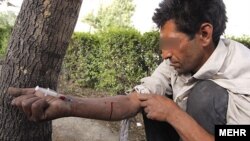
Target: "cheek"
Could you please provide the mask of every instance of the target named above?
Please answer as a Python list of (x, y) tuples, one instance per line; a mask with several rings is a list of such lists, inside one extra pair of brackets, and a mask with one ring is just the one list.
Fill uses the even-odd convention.
[(187, 69), (190, 70), (196, 69), (198, 65), (199, 65), (202, 60), (202, 55), (198, 52), (194, 52), (196, 51), (192, 52), (191, 52), (187, 54), (185, 58), (186, 58), (184, 61), (185, 64), (184, 64)]
[(188, 63), (190, 59), (190, 57), (191, 57), (189, 52), (188, 52), (186, 48), (183, 47), (179, 49), (176, 53), (176, 55), (175, 55), (179, 62), (183, 65), (185, 65), (187, 61)]
[(187, 50), (190, 48), (187, 48), (187, 49), (180, 52), (178, 56), (178, 58), (181, 64), (184, 69), (188, 69), (188, 70), (193, 68), (195, 65), (197, 60), (195, 54), (195, 53), (190, 50)]

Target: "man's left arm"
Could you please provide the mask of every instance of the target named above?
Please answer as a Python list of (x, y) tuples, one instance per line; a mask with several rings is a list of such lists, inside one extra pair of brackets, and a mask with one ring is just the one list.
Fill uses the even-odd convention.
[(167, 122), (173, 126), (178, 133), (182, 139), (184, 141), (202, 141), (200, 140), (207, 141), (214, 141), (214, 136), (210, 134), (203, 128), (190, 116), (184, 111), (175, 103), (170, 99), (164, 96), (163, 96), (152, 94), (148, 95), (139, 95), (139, 99), (143, 102), (141, 102), (141, 107), (143, 107), (146, 114), (147, 114), (147, 118), (154, 120)]

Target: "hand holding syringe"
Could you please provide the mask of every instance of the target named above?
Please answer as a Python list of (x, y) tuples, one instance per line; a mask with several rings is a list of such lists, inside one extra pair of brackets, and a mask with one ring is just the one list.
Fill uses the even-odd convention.
[(48, 88), (47, 89), (45, 88), (41, 88), (43, 87), (36, 86), (35, 89), (35, 91), (38, 91), (42, 93), (46, 96), (48, 95), (51, 96), (56, 97), (63, 100), (68, 101), (72, 101), (72, 99), (67, 98), (64, 96), (59, 94), (55, 91)]

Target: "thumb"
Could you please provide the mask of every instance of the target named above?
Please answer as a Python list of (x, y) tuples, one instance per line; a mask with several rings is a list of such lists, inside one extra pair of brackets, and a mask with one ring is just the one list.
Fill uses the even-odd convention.
[(138, 94), (138, 98), (140, 101), (144, 101), (148, 100), (149, 96), (150, 95), (144, 94)]
[(35, 89), (33, 88), (19, 88), (9, 87), (7, 91), (7, 93), (11, 95), (12, 96), (17, 97), (23, 95), (30, 94), (34, 94), (35, 93)]

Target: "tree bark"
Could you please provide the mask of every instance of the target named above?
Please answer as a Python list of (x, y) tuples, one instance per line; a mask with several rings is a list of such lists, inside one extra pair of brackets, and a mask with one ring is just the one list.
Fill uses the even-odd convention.
[(37, 123), (28, 121), (24, 114), (16, 108), (11, 106), (10, 103), (12, 98), (6, 93), (7, 88), (11, 86), (14, 87), (34, 87), (38, 85), (42, 87), (48, 87), (56, 90), (58, 78), (65, 53), (76, 23), (81, 5), (82, 0), (24, 0), (20, 12), (18, 16), (9, 42), (7, 55), (3, 65), (0, 77), (0, 141), (50, 141), (51, 139), (52, 127), (51, 122), (47, 122)]

